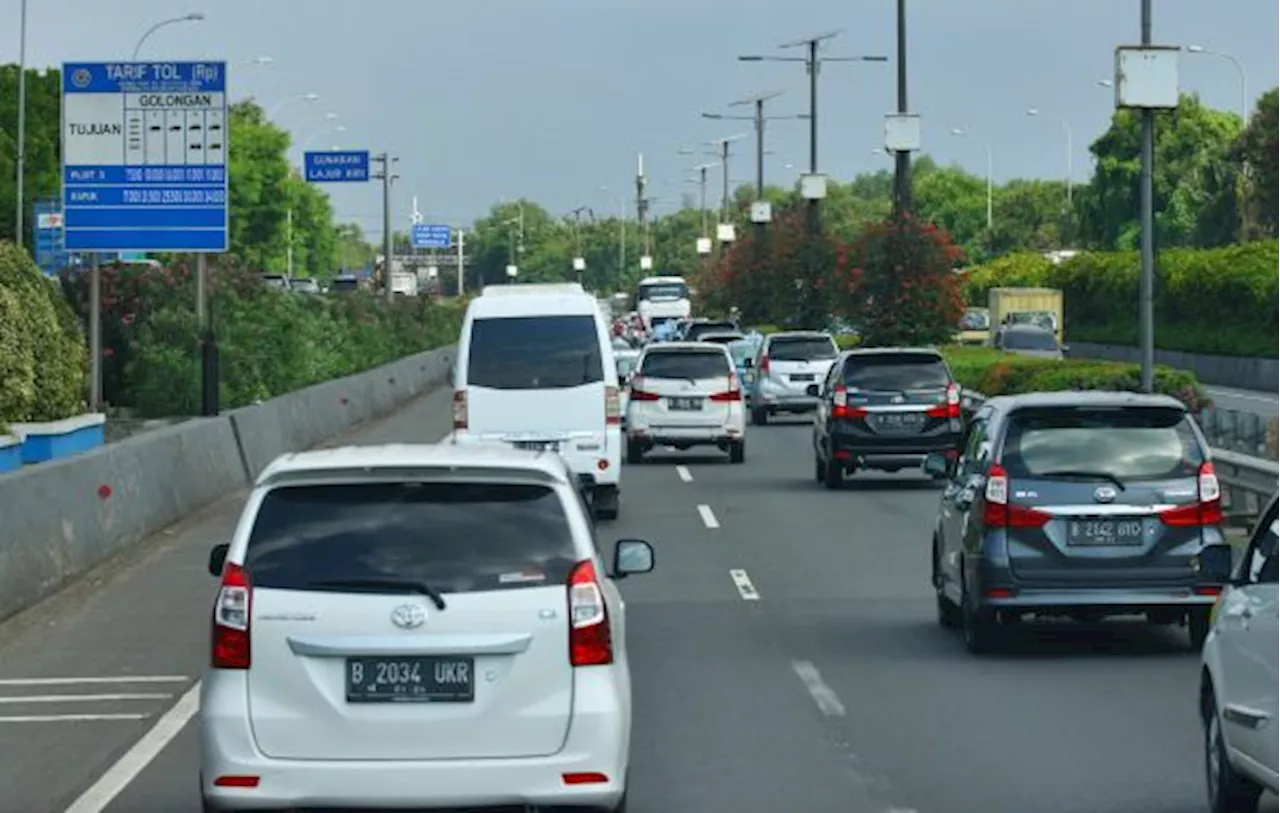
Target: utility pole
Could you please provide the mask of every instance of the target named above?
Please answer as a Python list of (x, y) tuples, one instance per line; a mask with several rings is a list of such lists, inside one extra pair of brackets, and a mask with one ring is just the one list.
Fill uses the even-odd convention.
[(701, 215), (701, 229), (703, 238), (710, 238), (709, 230), (707, 196), (708, 173), (713, 164), (703, 164), (696, 168), (699, 172), (700, 200), (699, 206)]
[(458, 297), (460, 298), (464, 295), (465, 289), (465, 230), (459, 229), (456, 233), (457, 237), (457, 241), (458, 287)]
[[(909, 112), (907, 70), (906, 6), (906, 0), (897, 0), (897, 113), (904, 116)], [(895, 214), (900, 217), (911, 209), (911, 156), (909, 151), (899, 149), (895, 154), (894, 189), (894, 204)], [(988, 228), (990, 228), (991, 212), (988, 205)]]
[(20, 250), (24, 245), (24, 225), (25, 206), (24, 193), (26, 117), (26, 37), (28, 0), (20, 0), (19, 35), (18, 98), (16, 145), (16, 195), (15, 218), (15, 243)]
[(384, 152), (373, 157), (373, 161), (382, 168), (372, 177), (382, 181), (383, 193), (383, 247), (384, 255), (383, 272), (384, 298), (390, 304), (394, 297), (392, 282), (394, 241), (392, 229), (391, 194), (391, 185), (398, 175), (393, 174), (392, 168), (399, 159)]
[[(1141, 118), (1140, 239), (1141, 270), (1140, 285), (1140, 337), (1141, 385), (1144, 392), (1152, 392), (1154, 388), (1154, 278), (1155, 272), (1154, 243), (1153, 178), (1154, 156), (1154, 111), (1148, 107), (1140, 111)], [(1152, 43), (1152, 0), (1141, 0), (1141, 44), (1149, 47)]]
[(645, 256), (649, 255), (649, 245), (647, 241), (648, 216), (649, 202), (646, 195), (647, 180), (644, 173), (643, 155), (638, 155), (637, 173), (635, 181), (636, 193), (636, 208), (639, 227), (641, 235), (646, 235), (644, 251)]

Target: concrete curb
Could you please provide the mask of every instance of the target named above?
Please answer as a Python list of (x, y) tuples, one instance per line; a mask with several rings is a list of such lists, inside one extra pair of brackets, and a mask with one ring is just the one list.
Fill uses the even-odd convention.
[(120, 552), (223, 497), (251, 485), (263, 468), (279, 455), (310, 448), (351, 427), (385, 415), (444, 382), (453, 359), (452, 346), (411, 356), (354, 376), (323, 383), (215, 417), (195, 419), (132, 437), (73, 458), (42, 464), (0, 476), (0, 622), (59, 590), (67, 583)]

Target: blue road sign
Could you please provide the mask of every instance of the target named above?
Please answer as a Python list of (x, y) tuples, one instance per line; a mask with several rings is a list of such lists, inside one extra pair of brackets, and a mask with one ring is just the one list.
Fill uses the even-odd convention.
[(304, 153), (304, 173), (307, 181), (315, 183), (338, 182), (368, 182), (370, 175), (369, 151), (321, 151)]
[(56, 199), (43, 199), (34, 202), (34, 250), (36, 263), (46, 275), (56, 275), (69, 265), (68, 258), (63, 242), (63, 218), (61, 202)]
[(452, 240), (451, 227), (447, 225), (415, 224), (412, 228), (411, 236), (412, 246), (416, 248), (450, 248)]
[(65, 63), (63, 67), (63, 207), (66, 250), (76, 252), (223, 252), (228, 250), (228, 131), (226, 62)]

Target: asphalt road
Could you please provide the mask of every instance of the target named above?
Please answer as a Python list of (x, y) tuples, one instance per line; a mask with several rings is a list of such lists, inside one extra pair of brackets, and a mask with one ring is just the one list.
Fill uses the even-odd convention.
[[(1197, 813), (1205, 810), (1195, 703), (1197, 661), (1178, 634), (1137, 626), (1031, 626), (1002, 655), (977, 660), (967, 655), (956, 636), (935, 626), (928, 577), (928, 538), (937, 490), (918, 475), (857, 476), (846, 491), (830, 494), (813, 482), (806, 423), (749, 429), (747, 464), (733, 467), (720, 456), (661, 455), (624, 473), (623, 519), (601, 525), (602, 538), (643, 537), (656, 545), (657, 571), (625, 583), (636, 707), (632, 770), (633, 813)], [(198, 813), (193, 725), (181, 726), (184, 697), (207, 659), (208, 616), (215, 585), (204, 569), (208, 547), (227, 537), (241, 503), (235, 497), (155, 539), (141, 552), (0, 629), (0, 813), (64, 813), (79, 798), (73, 813)], [(447, 430), (448, 397), (438, 392), (353, 438), (357, 442), (430, 440)], [(102, 716), (94, 719), (14, 720), (74, 714)], [(124, 676), (132, 683), (86, 681)], [(104, 695), (96, 699), (67, 700), (66, 695)]]
[(1280, 401), (1276, 393), (1272, 393), (1215, 386), (1205, 386), (1206, 393), (1213, 399), (1215, 407), (1260, 415), (1265, 418), (1272, 418), (1280, 414)]

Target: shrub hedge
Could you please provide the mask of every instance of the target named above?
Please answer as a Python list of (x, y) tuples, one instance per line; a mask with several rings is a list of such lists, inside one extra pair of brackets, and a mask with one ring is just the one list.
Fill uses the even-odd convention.
[[(316, 383), (360, 372), (398, 358), (455, 341), (462, 313), (456, 305), (438, 303), (426, 297), (399, 297), (390, 306), (369, 292), (314, 296), (269, 289), (255, 273), (236, 268), (211, 269), (209, 289), (212, 321), (219, 340), (222, 407), (228, 410)], [(144, 418), (196, 414), (200, 404), (199, 336), (194, 307), (194, 279), (187, 268), (162, 269), (128, 266), (103, 269), (104, 397), (114, 406), (131, 408)], [(83, 315), (87, 306), (87, 277), (74, 273), (64, 283), (69, 297)]]
[[(1163, 349), (1238, 356), (1275, 357), (1279, 320), (1276, 301), (1280, 295), (1280, 244), (1274, 239), (1214, 249), (1170, 249), (1157, 256), (1156, 303), (1156, 346)], [(1001, 286), (1045, 286), (1064, 290), (1065, 328), (1068, 340), (1135, 346), (1138, 340), (1138, 302), (1141, 261), (1137, 252), (1082, 253), (1056, 266), (1039, 254), (1014, 254), (972, 270), (964, 278), (965, 299), (972, 305), (985, 305), (988, 288)]]
[(76, 319), (59, 290), (56, 282), (43, 275), (23, 250), (10, 243), (0, 242), (0, 422), (55, 421), (84, 412), (88, 351)]

